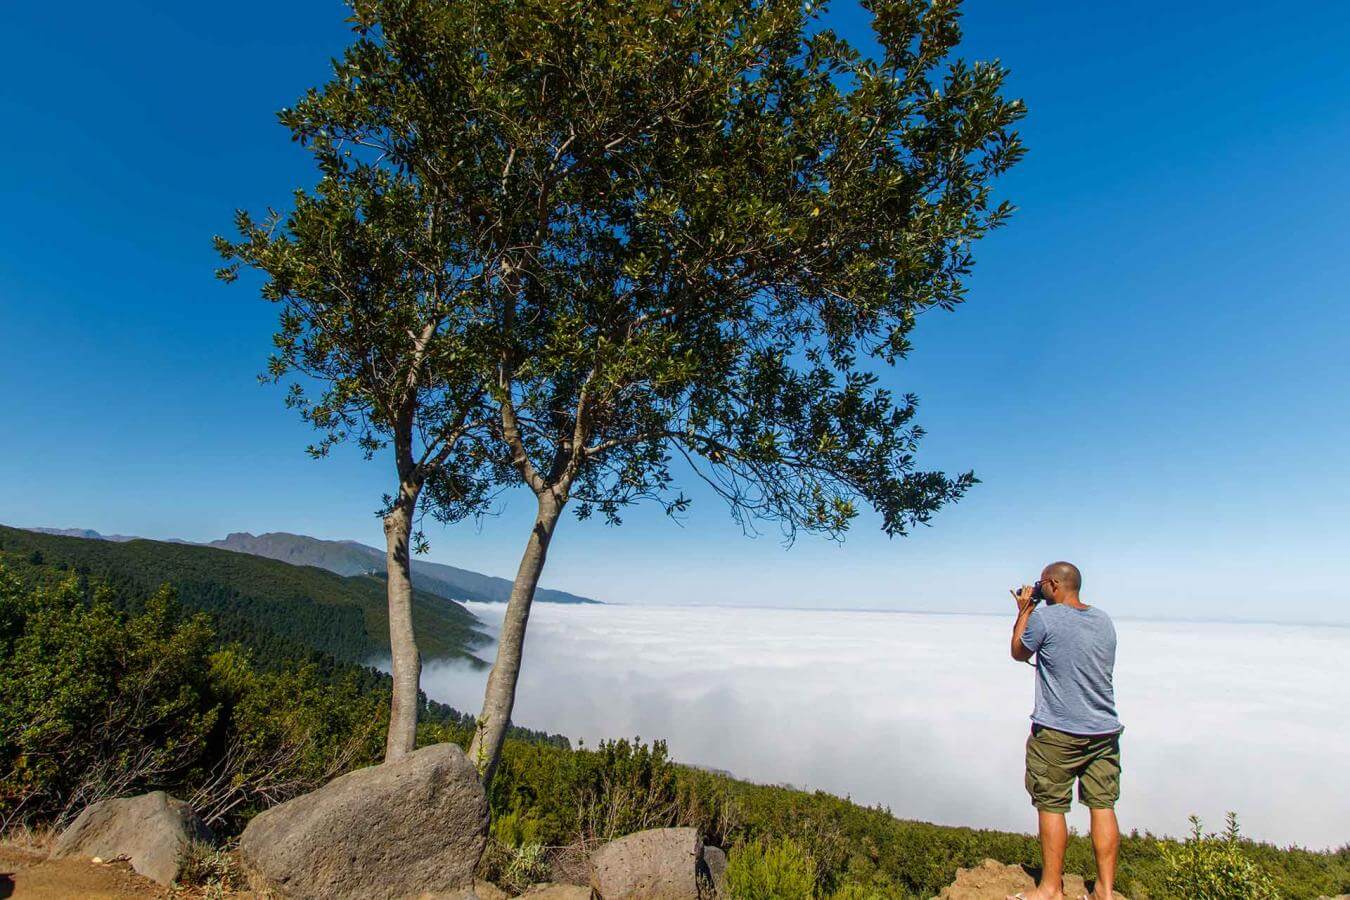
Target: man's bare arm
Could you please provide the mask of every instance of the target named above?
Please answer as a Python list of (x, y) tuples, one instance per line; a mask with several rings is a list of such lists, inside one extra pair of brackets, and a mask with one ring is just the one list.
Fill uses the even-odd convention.
[(1011, 655), (1014, 660), (1025, 662), (1029, 661), (1034, 654), (1022, 643), (1022, 637), (1026, 629), (1029, 618), (1036, 605), (1032, 600), (1033, 587), (1029, 586), (1023, 586), (1020, 591), (1013, 593), (1018, 605), (1018, 614), (1014, 624), (1011, 642)]

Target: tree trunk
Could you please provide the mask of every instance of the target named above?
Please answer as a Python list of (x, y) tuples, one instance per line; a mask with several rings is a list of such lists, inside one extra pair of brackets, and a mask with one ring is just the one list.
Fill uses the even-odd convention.
[(540, 497), (538, 512), (512, 588), (502, 626), (496, 659), (489, 676), (482, 710), (468, 754), (477, 767), (484, 784), (490, 784), (498, 762), (513, 708), (530, 608), (545, 563), (548, 547), (564, 504), (549, 494)]
[(415, 747), (421, 662), (412, 624), (412, 589), (410, 563), (410, 544), (413, 512), (416, 506), (417, 489), (404, 486), (400, 493), (399, 502), (384, 520), (387, 545), (387, 592), (393, 689), (385, 761), (392, 761), (412, 752)]

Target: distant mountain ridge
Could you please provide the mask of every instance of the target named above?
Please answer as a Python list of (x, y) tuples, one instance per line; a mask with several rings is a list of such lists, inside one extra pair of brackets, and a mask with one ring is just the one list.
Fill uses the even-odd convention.
[[(354, 541), (336, 541), (283, 532), (273, 532), (256, 535), (246, 532), (235, 532), (222, 539), (200, 545), (263, 557), (295, 565), (312, 566), (344, 576), (371, 575), (384, 578), (386, 551)], [(412, 569), (416, 588), (452, 601), (507, 602), (512, 585), (510, 580), (452, 566), (414, 559)], [(135, 536), (105, 535), (91, 529), (62, 529), (33, 527), (26, 530), (45, 534), (117, 542), (139, 540)], [(598, 605), (601, 601), (558, 590), (539, 587), (534, 599), (543, 602)], [(191, 543), (168, 538), (166, 543)]]
[(83, 538), (116, 542), (124, 542), (139, 539), (135, 536), (121, 535), (105, 535), (91, 529), (71, 528), (66, 529), (43, 527), (32, 527), (25, 530), (48, 535)]
[[(221, 540), (210, 542), (209, 546), (271, 558), (297, 565), (311, 565), (344, 575), (371, 574), (383, 577), (386, 563), (386, 551), (354, 541), (333, 541), (282, 532), (255, 535), (238, 531)], [(509, 598), (512, 581), (444, 564), (414, 559), (411, 563), (415, 587), (455, 601), (504, 602)], [(600, 601), (558, 590), (539, 587), (534, 599), (544, 602), (580, 604), (596, 604)]]

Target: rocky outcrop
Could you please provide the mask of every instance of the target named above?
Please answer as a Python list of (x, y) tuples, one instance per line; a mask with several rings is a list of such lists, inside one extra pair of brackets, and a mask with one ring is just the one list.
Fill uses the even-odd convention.
[(160, 791), (138, 796), (101, 801), (85, 808), (71, 825), (56, 841), (51, 854), (54, 858), (81, 857), (109, 859), (125, 856), (137, 873), (165, 885), (173, 883), (179, 875), (181, 853), (191, 840), (214, 841), (211, 832), (189, 805)]
[(261, 813), (251, 821), (240, 839), (240, 857), (256, 890), (272, 892), (277, 898), (405, 898), (427, 893), (472, 893), (475, 869), (484, 846), (488, 815), (486, 796), (476, 770), (458, 746), (446, 743), (423, 748), (398, 760), (348, 773), (315, 791)]
[[(985, 859), (981, 865), (976, 867), (959, 869), (955, 881), (943, 890), (935, 900), (1003, 900), (1007, 897), (1033, 889), (1036, 885), (1032, 876), (1020, 866), (1003, 864), (991, 859)], [(1066, 898), (1079, 898), (1088, 892), (1082, 876), (1066, 873), (1063, 884), (1063, 893)], [(1114, 895), (1117, 900), (1128, 900), (1117, 890)]]
[(726, 853), (720, 847), (704, 845), (702, 854), (707, 877), (711, 882), (718, 897), (726, 897), (725, 876), (728, 860)]
[(699, 875), (702, 868), (702, 842), (697, 830), (690, 828), (672, 828), (641, 831), (603, 845), (591, 856), (591, 887), (605, 900), (700, 900)]

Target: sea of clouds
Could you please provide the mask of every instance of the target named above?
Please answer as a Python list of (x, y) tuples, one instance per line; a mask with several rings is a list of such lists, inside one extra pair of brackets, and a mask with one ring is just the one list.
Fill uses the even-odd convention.
[[(665, 738), (675, 759), (724, 769), (749, 780), (822, 789), (870, 805), (883, 804), (897, 816), (940, 823), (1034, 831), (1034, 812), (1023, 789), (1023, 750), (1035, 671), (1008, 658), (1011, 617), (913, 613), (696, 607), (534, 604), (513, 721), (594, 744), (605, 737)], [(1238, 812), (1245, 835), (1278, 843), (1324, 848), (1350, 843), (1350, 784), (1345, 765), (1350, 741), (1350, 628), (1119, 620), (1116, 689), (1122, 723), (1123, 795), (1117, 808), (1123, 828), (1180, 836), (1194, 812), (1216, 831), (1228, 809)], [(487, 674), (456, 664), (429, 662), (422, 676), (427, 694), (462, 710), (478, 711)], [(491, 627), (501, 622), (501, 604), (468, 604)], [(1087, 813), (1075, 805), (1069, 824), (1086, 832)]]

